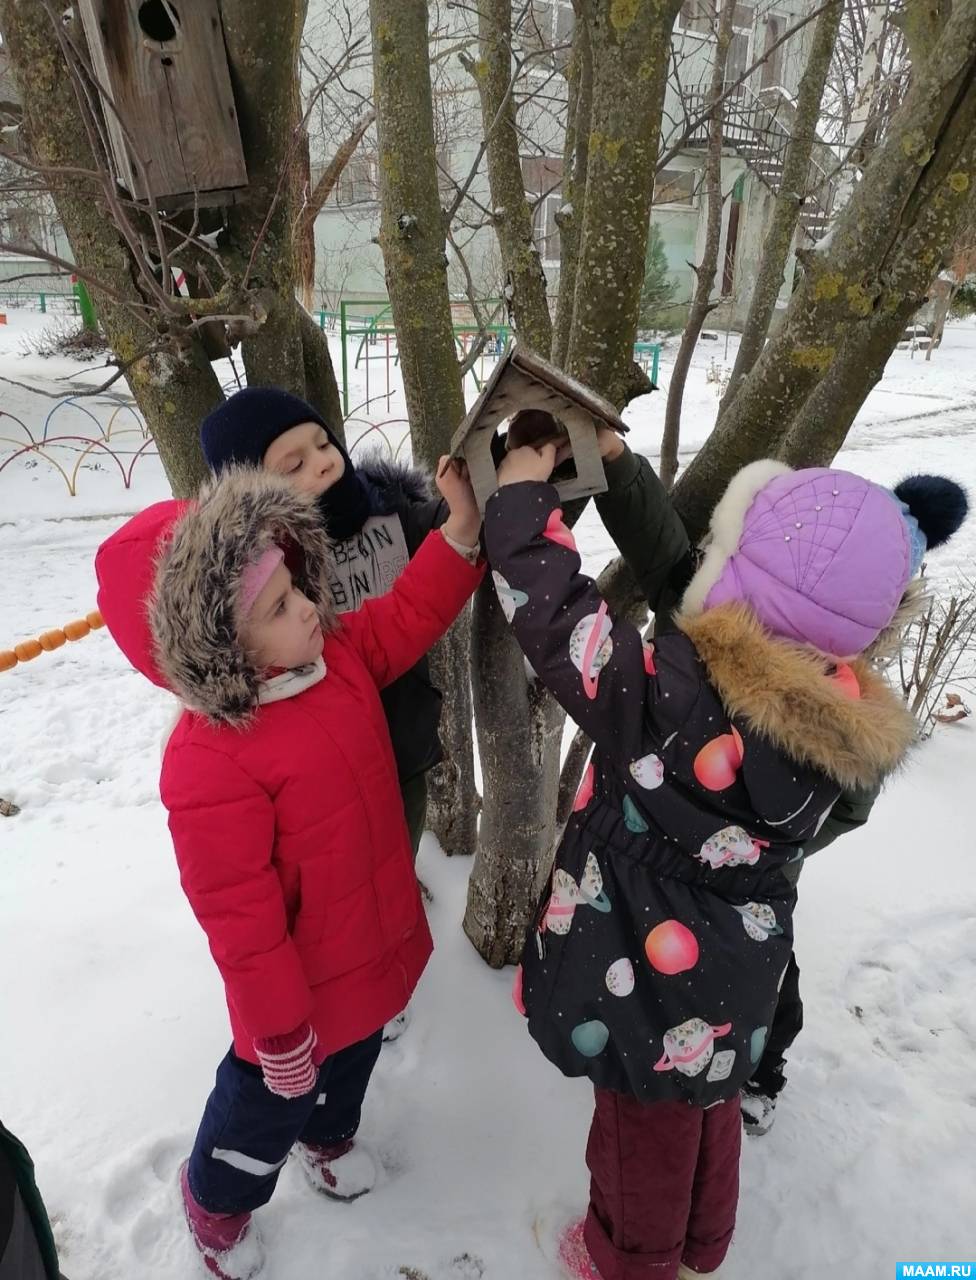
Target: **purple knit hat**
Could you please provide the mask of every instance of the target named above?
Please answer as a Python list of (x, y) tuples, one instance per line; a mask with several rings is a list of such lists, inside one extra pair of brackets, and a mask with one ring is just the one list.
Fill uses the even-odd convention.
[(851, 657), (864, 651), (892, 621), (917, 565), (914, 544), (915, 529), (900, 500), (891, 491), (846, 471), (816, 468), (794, 471), (777, 462), (763, 460), (745, 468), (733, 480), (712, 516), (711, 538), (701, 566), (687, 589), (682, 608), (692, 614), (732, 601), (746, 602), (772, 634), (838, 657)]

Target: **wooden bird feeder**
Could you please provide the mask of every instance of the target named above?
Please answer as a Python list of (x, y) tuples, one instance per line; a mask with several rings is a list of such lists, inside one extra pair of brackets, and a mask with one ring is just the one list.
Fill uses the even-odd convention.
[[(505, 420), (519, 414), (527, 423), (554, 419), (568, 439), (572, 452), (571, 462), (554, 473), (553, 481), (563, 501), (606, 492), (607, 484), (595, 430), (603, 425), (623, 435), (629, 430), (611, 404), (534, 353), (514, 345), (503, 355), (474, 405), (459, 426), (451, 442), (452, 456), (465, 459), (480, 510), (498, 486), (491, 445), (497, 428)], [(531, 437), (523, 437), (521, 443), (532, 443)]]
[(137, 202), (152, 199), (165, 208), (233, 204), (248, 181), (217, 0), (78, 0), (95, 74), (103, 96), (104, 115), (118, 179)]

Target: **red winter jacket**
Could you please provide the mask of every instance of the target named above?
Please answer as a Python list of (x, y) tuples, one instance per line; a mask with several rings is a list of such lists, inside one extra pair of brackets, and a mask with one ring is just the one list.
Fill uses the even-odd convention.
[[(482, 578), (483, 568), (470, 567), (437, 533), (431, 534), (390, 593), (336, 619), (325, 591), (328, 550), (313, 510), (275, 481), (234, 473), (218, 482), (198, 509), (174, 502), (156, 504), (113, 535), (98, 552), (99, 604), (109, 629), (132, 663), (157, 684), (166, 684), (197, 710), (184, 712), (166, 746), (160, 782), (183, 886), (223, 976), (237, 1054), (255, 1063), (254, 1040), (289, 1032), (308, 1018), (328, 1055), (373, 1033), (405, 1007), (430, 955), (432, 944), (415, 875), (392, 747), (378, 691), (413, 666), (450, 625)], [(226, 653), (236, 576), (253, 553), (257, 539), (285, 536), (296, 581), (318, 606), (324, 623), (326, 678), (288, 699), (253, 708), (259, 678), (239, 652)], [(159, 547), (164, 547), (156, 584), (167, 582), (153, 613), (154, 645), (145, 609)], [(250, 710), (241, 714), (242, 680)]]

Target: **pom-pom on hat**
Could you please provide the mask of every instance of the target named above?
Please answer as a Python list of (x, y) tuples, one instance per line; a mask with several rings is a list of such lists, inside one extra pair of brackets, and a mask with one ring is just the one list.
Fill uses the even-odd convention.
[(968, 497), (964, 489), (953, 480), (938, 476), (919, 474), (908, 477), (895, 486), (893, 493), (903, 505), (910, 520), (914, 522), (924, 542), (923, 552), (933, 550), (944, 544), (958, 529), (966, 518), (969, 508)]
[(767, 460), (748, 465), (734, 478), (712, 515), (710, 539), (701, 566), (687, 589), (682, 608), (691, 615), (722, 604), (740, 602), (748, 605), (772, 634), (840, 658), (862, 653), (889, 626), (928, 546), (940, 546), (959, 526), (968, 508), (965, 492), (952, 481), (936, 477), (912, 477), (893, 492), (847, 471), (819, 468), (792, 471), (781, 463)]

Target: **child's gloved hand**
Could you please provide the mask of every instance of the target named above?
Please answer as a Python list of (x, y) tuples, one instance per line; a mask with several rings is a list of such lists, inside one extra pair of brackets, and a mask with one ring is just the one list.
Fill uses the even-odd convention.
[(498, 481), (500, 486), (529, 481), (548, 481), (557, 463), (558, 453), (556, 444), (550, 442), (537, 447), (525, 446), (511, 450), (507, 455), (498, 470)]
[(319, 1066), (323, 1058), (317, 1051), (317, 1039), (313, 1028), (306, 1021), (292, 1032), (282, 1036), (258, 1038), (254, 1043), (266, 1087), (277, 1096), (292, 1099), (307, 1095), (317, 1084)]
[(462, 461), (445, 456), (439, 460), (436, 476), (436, 483), (439, 491), (448, 504), (450, 515), (443, 527), (443, 533), (455, 543), (468, 547), (477, 546), (482, 519), (470, 480), (466, 464)]

